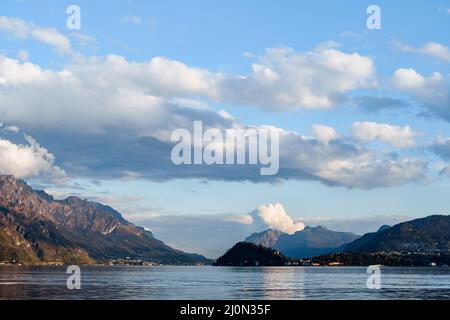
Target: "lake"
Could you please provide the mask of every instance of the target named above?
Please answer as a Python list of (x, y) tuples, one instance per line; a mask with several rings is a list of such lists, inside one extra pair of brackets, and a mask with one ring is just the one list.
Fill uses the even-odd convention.
[(291, 300), (326, 299), (450, 299), (450, 267), (432, 268), (401, 268), (381, 267), (381, 289), (368, 289), (366, 283), (369, 276), (366, 272), (366, 268), (358, 267), (220, 267), (187, 267), (165, 266), (146, 267), (132, 266), (91, 266), (81, 267), (81, 290), (68, 290), (66, 284), (68, 276), (65, 267), (44, 267), (0, 266), (0, 299), (173, 299), (201, 300), (230, 299), (287, 299)]

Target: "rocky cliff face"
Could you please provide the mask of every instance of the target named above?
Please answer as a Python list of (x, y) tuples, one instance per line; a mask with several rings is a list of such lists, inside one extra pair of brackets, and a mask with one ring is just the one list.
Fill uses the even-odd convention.
[(120, 213), (107, 206), (73, 197), (62, 200), (56, 200), (45, 192), (34, 190), (24, 182), (11, 176), (0, 176), (0, 261), (9, 260), (14, 260), (26, 263), (53, 262), (74, 263), (90, 263), (96, 260), (118, 259), (127, 257), (165, 263), (176, 263), (191, 264), (209, 262), (206, 258), (199, 255), (189, 254), (173, 249), (153, 237), (152, 233), (134, 225), (123, 218)]
[(245, 242), (253, 243), (259, 245), (261, 245), (267, 248), (274, 248), (276, 245), (280, 236), (284, 234), (283, 232), (276, 230), (267, 230), (262, 232), (256, 233), (254, 233), (245, 239)]

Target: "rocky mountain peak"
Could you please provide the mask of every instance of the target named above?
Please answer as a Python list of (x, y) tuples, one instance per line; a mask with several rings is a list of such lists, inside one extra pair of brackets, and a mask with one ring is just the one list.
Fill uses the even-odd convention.
[(43, 261), (62, 261), (67, 262), (70, 257), (83, 263), (88, 261), (92, 258), (97, 259), (132, 257), (142, 259), (162, 261), (184, 261), (189, 264), (208, 260), (201, 256), (187, 254), (171, 248), (153, 237), (152, 233), (138, 227), (124, 219), (120, 213), (109, 206), (72, 196), (62, 200), (57, 200), (43, 191), (35, 191), (23, 181), (16, 179), (12, 176), (0, 176), (0, 262), (8, 257), (18, 261), (30, 262)]

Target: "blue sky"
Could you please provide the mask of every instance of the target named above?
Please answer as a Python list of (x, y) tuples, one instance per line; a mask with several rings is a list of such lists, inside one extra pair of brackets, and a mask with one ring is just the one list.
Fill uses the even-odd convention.
[[(281, 203), (289, 216), (309, 224), (323, 224), (343, 230), (363, 233), (379, 225), (432, 214), (449, 212), (450, 164), (450, 37), (450, 1), (220, 1), (51, 1), (3, 0), (0, 5), (0, 133), (0, 173), (14, 174), (60, 197), (72, 194), (107, 203), (120, 210), (126, 217), (151, 229), (163, 240), (177, 247), (215, 256), (229, 244), (250, 232), (273, 226), (254, 222), (262, 217), (257, 206), (269, 203)], [(171, 153), (167, 132), (200, 119), (212, 127), (271, 125), (284, 131), (281, 145), (282, 169), (277, 180), (264, 180), (245, 168), (174, 168), (167, 160)], [(381, 30), (368, 30), (366, 9), (371, 3), (381, 7)], [(66, 8), (73, 3), (81, 8), (81, 30), (68, 30)], [(205, 250), (199, 230), (207, 234), (212, 230), (222, 239)], [(319, 138), (331, 128), (333, 133), (331, 140)], [(185, 230), (176, 229), (176, 220), (185, 225)], [(277, 81), (269, 78), (268, 74), (277, 74)], [(223, 109), (233, 118), (223, 117)]]

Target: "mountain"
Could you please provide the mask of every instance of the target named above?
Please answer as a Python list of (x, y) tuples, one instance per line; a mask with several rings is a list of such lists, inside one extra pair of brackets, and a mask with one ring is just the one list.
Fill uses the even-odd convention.
[(262, 232), (256, 233), (254, 233), (245, 239), (244, 241), (249, 243), (253, 243), (259, 245), (261, 245), (268, 248), (273, 248), (275, 247), (280, 236), (286, 234), (280, 231), (274, 230), (269, 229), (271, 230), (266, 230)]
[(108, 206), (74, 197), (70, 197), (63, 200), (57, 200), (43, 191), (35, 191), (23, 181), (17, 180), (12, 176), (0, 176), (0, 261), (15, 261), (25, 263), (40, 263), (45, 262), (74, 263), (80, 264), (119, 259), (139, 259), (145, 261), (172, 264), (189, 264), (206, 263), (210, 261), (202, 256), (194, 254), (188, 254), (170, 247), (155, 238), (152, 233), (134, 225), (123, 218), (120, 213)]
[(235, 245), (222, 256), (214, 263), (214, 266), (283, 266), (291, 260), (275, 250), (251, 243), (241, 242)]
[(273, 230), (267, 230), (260, 233), (253, 234), (245, 239), (244, 241), (261, 245), (275, 249), (290, 257), (297, 258), (306, 258), (326, 254), (332, 252), (340, 252), (345, 245), (360, 237), (356, 234), (345, 232), (338, 232), (326, 229), (327, 228), (319, 226), (317, 227), (308, 227), (291, 235)]
[(375, 233), (370, 233), (348, 244), (344, 250), (347, 252), (450, 252), (450, 216), (434, 215), (425, 218), (417, 219), (398, 224), (389, 228), (383, 228)]
[(392, 266), (428, 266), (433, 265), (442, 266), (450, 264), (450, 216), (436, 215), (431, 216), (402, 223), (392, 226), (394, 227), (383, 226), (376, 232), (366, 234), (360, 238), (346, 245), (342, 252), (328, 254), (313, 258), (312, 262), (324, 265), (332, 263), (338, 263), (343, 265), (364, 266), (378, 264)]

